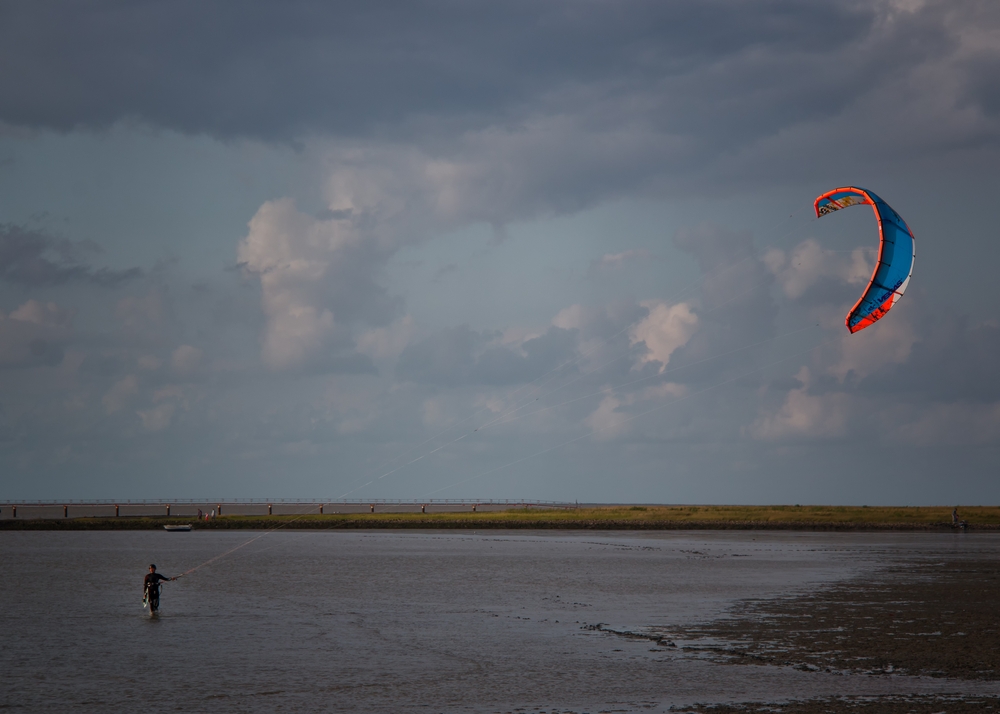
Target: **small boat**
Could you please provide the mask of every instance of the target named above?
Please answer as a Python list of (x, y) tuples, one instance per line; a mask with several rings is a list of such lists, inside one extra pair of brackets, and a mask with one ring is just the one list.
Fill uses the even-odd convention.
[(181, 525), (163, 525), (164, 529), (169, 532), (174, 532), (191, 531), (193, 527), (189, 524), (185, 524)]

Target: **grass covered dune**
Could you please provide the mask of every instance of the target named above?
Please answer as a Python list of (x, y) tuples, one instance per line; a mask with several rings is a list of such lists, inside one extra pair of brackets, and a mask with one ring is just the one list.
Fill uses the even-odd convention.
[[(264, 529), (280, 527), (298, 529), (401, 528), (448, 529), (572, 529), (612, 530), (740, 529), (831, 530), (939, 530), (952, 528), (951, 507), (750, 506), (624, 506), (616, 507), (565, 509), (522, 508), (490, 512), (334, 514), (289, 516), (226, 516), (207, 521), (194, 521), (180, 517), (35, 519), (9, 519), (0, 521), (1, 530), (120, 530), (157, 529), (167, 524), (191, 523), (197, 529)], [(1000, 507), (960, 507), (959, 514), (970, 530), (1000, 530)]]

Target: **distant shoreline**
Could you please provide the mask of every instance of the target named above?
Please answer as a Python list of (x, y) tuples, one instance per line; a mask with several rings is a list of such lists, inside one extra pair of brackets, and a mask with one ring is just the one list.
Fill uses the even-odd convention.
[[(456, 529), (623, 530), (787, 530), (810, 531), (962, 531), (952, 524), (950, 507), (702, 506), (644, 507), (643, 506), (568, 509), (519, 508), (486, 512), (324, 514), (271, 516), (229, 515), (208, 520), (180, 517), (137, 517), (9, 518), (0, 519), (0, 530), (157, 530), (168, 524), (190, 524), (196, 530), (275, 529)], [(959, 515), (969, 531), (1000, 531), (1000, 507), (969, 507), (960, 509)]]

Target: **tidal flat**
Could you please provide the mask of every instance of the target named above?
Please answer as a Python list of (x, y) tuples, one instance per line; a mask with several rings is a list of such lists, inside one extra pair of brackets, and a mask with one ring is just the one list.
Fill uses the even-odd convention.
[[(157, 700), (183, 711), (508, 712), (758, 712), (982, 711), (997, 706), (996, 633), (991, 604), (1000, 594), (994, 563), (1000, 562), (1000, 537), (991, 533), (960, 532), (614, 531), (345, 530), (252, 532), (217, 530), (168, 533), (159, 531), (0, 531), (0, 617), (2, 628), (0, 708), (24, 710), (131, 711)], [(159, 617), (151, 618), (141, 606), (141, 581), (150, 561), (166, 576), (194, 571), (164, 586)]]

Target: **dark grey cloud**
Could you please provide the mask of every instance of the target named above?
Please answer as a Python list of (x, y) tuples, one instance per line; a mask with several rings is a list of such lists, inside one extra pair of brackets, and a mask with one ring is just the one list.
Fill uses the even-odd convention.
[(768, 47), (809, 55), (834, 50), (863, 38), (876, 15), (862, 4), (814, 3), (768, 0), (737, 6), (719, 2), (593, 4), (513, 2), (504, 4), (448, 2), (319, 4), (314, 2), (117, 3), (109, 2), (6, 4), (0, 39), (0, 60), (10, 69), (0, 81), (0, 117), (11, 124), (69, 129), (79, 126), (103, 126), (130, 117), (187, 132), (274, 137), (309, 131), (355, 134), (426, 117), (455, 116), (468, 126), (501, 112), (517, 121), (519, 110), (558, 90), (569, 90), (582, 84), (606, 83), (612, 91), (688, 73), (694, 64)]
[(528, 382), (564, 365), (569, 362), (576, 351), (577, 331), (551, 327), (542, 335), (525, 341), (520, 346), (520, 351), (495, 343), (501, 334), (489, 332), (480, 333), (464, 325), (443, 330), (405, 348), (398, 361), (395, 375), (402, 379), (417, 382), (451, 386), (472, 384), (498, 386)]
[(101, 250), (94, 244), (54, 238), (42, 232), (10, 224), (0, 224), (0, 280), (31, 287), (53, 286), (71, 283), (84, 283), (104, 287), (113, 287), (141, 276), (143, 271), (138, 268), (119, 270), (93, 267), (87, 259)]
[(921, 93), (915, 71), (933, 61), (950, 62), (962, 94), (957, 101), (995, 115), (997, 51), (962, 48), (963, 35), (971, 23), (997, 26), (1000, 10), (990, 1), (964, 3), (961, 14), (949, 2), (928, 3), (909, 9), (891, 3), (767, 0), (739, 3), (688, 1), (670, 3), (472, 3), (450, 2), (317, 4), (313, 2), (29, 3), (6, 5), (0, 31), (0, 62), (11, 70), (0, 76), (0, 120), (18, 126), (55, 128), (104, 127), (127, 118), (191, 133), (287, 139), (313, 133), (358, 137), (420, 133), (450, 141), (458, 132), (494, 126), (515, 128), (534, 115), (572, 115), (586, 128), (672, 140), (671, 163), (694, 168), (708, 155), (725, 157), (794, 126), (831, 119), (879, 92)]
[[(451, 206), (432, 228), (483, 221), (498, 227), (515, 220), (580, 210), (601, 201), (645, 193), (658, 195), (711, 194), (884, 170), (887, 166), (974, 150), (984, 168), (1000, 147), (994, 75), (1000, 51), (975, 33), (1000, 25), (1000, 6), (988, 0), (955, 5), (944, 0), (909, 6), (891, 2), (756, 0), (750, 2), (496, 3), (423, 2), (319, 4), (306, 0), (283, 2), (9, 4), (0, 27), (0, 62), (17, 70), (0, 75), (0, 123), (65, 131), (133, 120), (186, 133), (285, 141), (334, 138), (353, 156), (336, 155), (330, 165), (369, 165), (379, 176), (398, 176), (410, 235), (425, 233), (427, 206)], [(455, 184), (440, 194), (426, 187), (442, 175), (426, 169), (444, 164), (455, 171)], [(320, 218), (348, 218), (327, 210)], [(409, 162), (425, 162), (409, 175)]]

